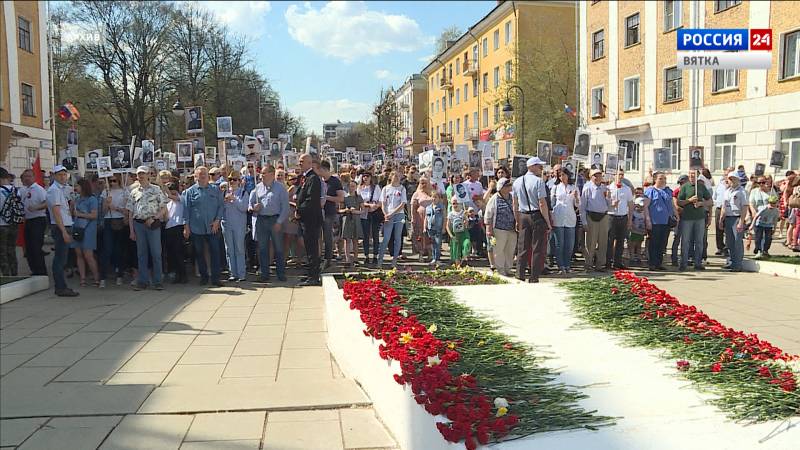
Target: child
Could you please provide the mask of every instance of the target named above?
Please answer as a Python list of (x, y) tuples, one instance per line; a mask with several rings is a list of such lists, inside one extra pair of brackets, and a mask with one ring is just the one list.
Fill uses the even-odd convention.
[(477, 257), (481, 257), (485, 256), (483, 250), (483, 245), (485, 242), (485, 234), (483, 230), (483, 222), (479, 213), (474, 207), (469, 207), (467, 210), (467, 227), (472, 249)]
[(634, 199), (634, 209), (632, 213), (632, 224), (629, 239), (629, 258), (633, 263), (637, 264), (641, 263), (641, 248), (646, 232), (644, 209), (644, 196), (640, 196)]
[(453, 197), (451, 204), (451, 210), (447, 217), (446, 226), (447, 232), (450, 238), (450, 243), (451, 259), (456, 267), (460, 268), (463, 259), (470, 255), (471, 248), (469, 236), (467, 229), (467, 217), (462, 204), (458, 202), (457, 198)]
[(354, 252), (357, 252), (358, 230), (360, 223), (360, 217), (362, 210), (363, 200), (358, 192), (357, 187), (354, 181), (347, 182), (348, 194), (344, 200), (344, 208), (338, 211), (342, 216), (341, 237), (344, 242), (345, 264), (351, 268), (355, 266)]
[(759, 259), (770, 256), (768, 251), (770, 247), (775, 226), (778, 220), (780, 214), (777, 205), (778, 197), (773, 195), (768, 198), (768, 204), (761, 207), (754, 218), (751, 230), (755, 227), (756, 254), (753, 259)]
[(423, 228), (426, 232), (431, 240), (432, 248), (432, 258), (431, 265), (435, 267), (439, 267), (439, 262), (441, 258), (441, 250), (444, 221), (444, 207), (442, 194), (435, 190), (433, 197), (433, 202), (427, 206)]

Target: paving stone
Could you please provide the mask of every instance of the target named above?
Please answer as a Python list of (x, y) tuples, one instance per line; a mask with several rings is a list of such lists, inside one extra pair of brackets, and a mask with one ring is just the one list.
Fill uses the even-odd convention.
[(159, 331), (160, 327), (143, 327), (127, 326), (122, 328), (110, 337), (108, 341), (147, 341), (150, 339)]
[(339, 421), (309, 422), (275, 422), (267, 421), (263, 449), (268, 450), (304, 450), (308, 449), (323, 450), (342, 450), (342, 436)]
[(85, 326), (83, 324), (65, 323), (55, 323), (40, 329), (28, 336), (33, 337), (66, 337), (76, 332)]
[(111, 337), (113, 333), (107, 332), (79, 332), (69, 336), (55, 345), (57, 347), (96, 347)]
[(327, 336), (325, 332), (287, 332), (284, 341), (284, 349), (297, 349), (320, 348), (327, 348)]
[(330, 370), (331, 366), (331, 360), (330, 353), (324, 349), (299, 349), (297, 350), (286, 350), (282, 351), (280, 361), (280, 367), (288, 369), (317, 369), (321, 368)]
[(16, 328), (12, 329), (8, 328), (2, 328), (0, 331), (0, 345), (7, 345), (11, 343), (15, 342), (20, 339), (37, 331), (38, 330), (32, 329), (24, 329)]
[(384, 426), (376, 417), (373, 409), (340, 409), (341, 422), (345, 448), (350, 449), (381, 448), (392, 448), (396, 446), (394, 439), (390, 436)]
[(99, 449), (106, 450), (132, 450), (139, 449), (146, 450), (157, 449), (161, 450), (178, 449), (192, 421), (192, 416), (172, 415), (131, 415), (125, 417)]
[(203, 321), (208, 322), (214, 314), (214, 310), (208, 311), (184, 311), (179, 313), (174, 316), (171, 320), (175, 322), (198, 322)]
[(265, 303), (263, 304), (259, 304), (254, 307), (253, 313), (254, 315), (269, 314), (287, 314), (290, 309), (290, 303)]
[(252, 314), (249, 318), (247, 324), (248, 326), (255, 325), (285, 325), (287, 318), (287, 313), (283, 312), (274, 312), (272, 313), (266, 313)]
[(86, 359), (77, 362), (54, 380), (58, 382), (72, 382), (89, 381), (102, 382), (111, 378), (125, 361), (115, 360), (84, 360)]
[(277, 378), (279, 381), (288, 380), (307, 380), (311, 382), (322, 379), (334, 379), (333, 374), (330, 368), (324, 369), (289, 369), (280, 367), (278, 371)]
[(300, 321), (288, 321), (286, 327), (286, 332), (289, 333), (312, 332), (326, 332), (325, 324), (324, 320), (302, 320)]
[(37, 354), (52, 346), (61, 339), (57, 337), (40, 337), (42, 338), (25, 337), (7, 346), (3, 347), (3, 355)]
[(107, 319), (103, 318), (95, 321), (89, 324), (84, 328), (83, 327), (82, 332), (115, 332), (121, 329), (130, 322), (130, 319)]
[(236, 346), (233, 353), (234, 356), (252, 356), (275, 355), (281, 354), (282, 340), (278, 338), (273, 339), (267, 338), (262, 339), (254, 339), (240, 340)]
[(87, 354), (84, 359), (115, 359), (123, 361), (126, 361), (140, 350), (145, 343), (141, 341), (107, 341), (96, 348)]
[(194, 442), (184, 442), (180, 448), (182, 450), (218, 450), (222, 449), (229, 450), (259, 450), (261, 442), (260, 440), (235, 440), (231, 441), (216, 441)]
[(274, 377), (276, 373), (278, 365), (278, 356), (235, 356), (230, 358), (222, 377), (248, 377), (269, 376)]
[(5, 375), (35, 356), (34, 354), (18, 354), (8, 355), (4, 353), (5, 347), (0, 350), (0, 376)]
[(27, 367), (23, 366), (15, 369), (4, 376), (0, 382), (5, 386), (20, 388), (30, 388), (43, 386), (52, 380), (58, 375), (64, 371), (67, 367)]
[(97, 416), (93, 417), (53, 418), (20, 446), (18, 450), (40, 450), (91, 449), (97, 448), (106, 437), (122, 418), (121, 416)]
[(180, 358), (183, 352), (160, 352), (144, 353), (140, 352), (133, 356), (120, 370), (120, 372), (163, 372), (171, 370)]
[(189, 346), (195, 340), (196, 336), (188, 335), (182, 335), (162, 333), (158, 333), (141, 348), (140, 352), (184, 352)]
[(50, 416), (118, 414), (131, 414), (135, 412), (152, 390), (152, 386), (138, 385), (117, 385), (113, 386), (91, 385), (79, 383), (52, 383), (44, 387), (20, 389), (0, 387), (0, 418), (7, 418)]
[(221, 378), (218, 384), (248, 384), (265, 385), (270, 384), (275, 382), (275, 376), (263, 376), (259, 377), (245, 377), (225, 378)]
[(229, 317), (214, 317), (209, 320), (205, 327), (206, 330), (223, 331), (235, 331), (244, 329), (247, 321), (247, 317), (237, 317), (233, 318)]
[(37, 356), (23, 365), (27, 367), (65, 367), (70, 366), (84, 357), (92, 348), (72, 347), (62, 348), (54, 347), (41, 353)]
[(258, 440), (262, 439), (266, 414), (263, 410), (259, 412), (243, 412), (223, 413), (197, 414), (184, 440), (188, 442), (195, 441), (218, 441), (241, 440)]
[(307, 309), (294, 309), (289, 312), (288, 319), (289, 321), (308, 320), (324, 320), (324, 308), (309, 308)]
[(239, 339), (242, 333), (242, 330), (215, 332), (207, 330), (197, 336), (192, 345), (205, 346), (235, 346)]
[(135, 384), (159, 386), (167, 376), (167, 372), (119, 372), (106, 381), (105, 385), (114, 385)]
[(337, 410), (304, 410), (302, 411), (280, 411), (268, 413), (268, 422), (308, 422), (331, 421), (339, 421), (339, 415)]
[(199, 346), (193, 345), (188, 348), (179, 361), (180, 364), (223, 364), (227, 363), (233, 351), (234, 347), (232, 346)]
[(161, 330), (162, 333), (167, 332), (174, 335), (197, 335), (202, 332), (207, 321), (182, 322), (176, 321), (166, 322)]
[(218, 384), (219, 381), (225, 368), (225, 364), (195, 364), (191, 365), (181, 364), (177, 364), (161, 384), (163, 386), (199, 385)]
[(218, 309), (214, 314), (213, 318), (248, 318), (252, 314), (253, 308), (251, 307), (244, 307), (240, 306), (234, 307), (233, 306), (229, 307), (225, 306)]
[(241, 339), (252, 339), (275, 338), (282, 338), (284, 333), (284, 327), (281, 325), (261, 325), (259, 326), (253, 325), (245, 327), (241, 336)]
[(16, 446), (20, 444), (44, 424), (50, 418), (46, 417), (38, 417), (36, 418), (12, 419), (4, 420), (0, 420), (0, 442), (0, 446)]

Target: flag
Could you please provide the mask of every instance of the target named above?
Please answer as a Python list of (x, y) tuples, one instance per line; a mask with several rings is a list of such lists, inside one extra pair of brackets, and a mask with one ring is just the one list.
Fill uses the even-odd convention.
[(572, 109), (569, 105), (565, 104), (564, 105), (564, 110), (565, 114), (566, 114), (574, 118), (575, 118), (577, 114), (575, 110)]
[(80, 119), (80, 114), (78, 110), (71, 102), (67, 102), (59, 108), (58, 115), (61, 119), (65, 121), (69, 120), (76, 121)]
[(35, 182), (46, 189), (48, 188), (44, 184), (44, 180), (43, 173), (41, 169), (41, 162), (39, 154), (37, 152), (37, 156), (33, 164), (32, 169), (35, 178)]

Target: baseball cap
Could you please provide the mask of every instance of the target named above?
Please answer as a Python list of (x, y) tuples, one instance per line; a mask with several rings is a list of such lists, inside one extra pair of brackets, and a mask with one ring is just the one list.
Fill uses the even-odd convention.
[(590, 172), (590, 177), (592, 177), (597, 174), (602, 174), (602, 171), (598, 169), (592, 169)]
[(214, 167), (209, 170), (209, 174), (212, 174), (217, 173), (221, 170), (217, 167)]
[(67, 169), (62, 165), (56, 165), (53, 167), (53, 171), (52, 171), (54, 174), (62, 171), (66, 171)]
[(147, 166), (141, 165), (143, 166), (139, 166), (136, 170), (136, 174), (143, 173), (149, 173), (150, 171), (149, 167)]
[(538, 165), (545, 165), (544, 161), (543, 161), (537, 157), (532, 157), (527, 160), (527, 164), (526, 164), (528, 167)]
[(689, 180), (689, 179), (688, 175), (683, 174), (685, 175), (680, 175), (677, 181), (679, 183), (685, 182)]
[(507, 178), (503, 177), (504, 178), (500, 178), (497, 183), (497, 189), (499, 190), (503, 188), (507, 185), (509, 184), (509, 180)]

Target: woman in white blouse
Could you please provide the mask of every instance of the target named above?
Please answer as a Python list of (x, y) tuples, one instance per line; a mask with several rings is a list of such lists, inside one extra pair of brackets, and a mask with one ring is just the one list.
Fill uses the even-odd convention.
[(557, 246), (556, 251), (557, 261), (560, 275), (570, 272), (571, 261), (576, 234), (576, 209), (579, 205), (579, 193), (573, 182), (571, 173), (566, 170), (562, 170), (559, 178), (551, 191), (551, 203), (553, 207), (552, 213), (554, 230)]
[(380, 248), (378, 259), (379, 267), (383, 265), (384, 255), (387, 249), (390, 238), (394, 235), (394, 248), (392, 254), (393, 259), (392, 268), (396, 267), (402, 243), (402, 230), (406, 220), (405, 211), (405, 206), (407, 202), (407, 193), (405, 188), (401, 183), (400, 172), (393, 170), (390, 176), (390, 182), (382, 189), (380, 198), (381, 202), (381, 207), (384, 215), (383, 234), (383, 239)]

